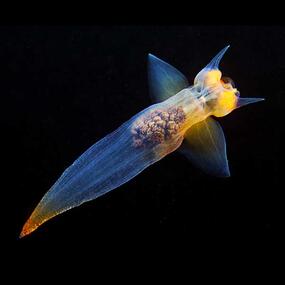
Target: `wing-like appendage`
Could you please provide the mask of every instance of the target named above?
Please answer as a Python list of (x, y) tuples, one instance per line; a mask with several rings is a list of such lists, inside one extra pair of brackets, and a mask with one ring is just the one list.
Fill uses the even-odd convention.
[(245, 98), (239, 97), (237, 103), (236, 108), (239, 108), (244, 106), (250, 104), (266, 100), (263, 98)]
[(230, 175), (226, 151), (226, 144), (224, 134), (222, 129), (218, 122), (210, 117), (205, 120), (192, 126), (185, 134), (185, 139), (183, 143), (181, 148), (181, 152), (197, 167), (209, 174), (220, 177), (226, 177)]
[(227, 46), (220, 51), (211, 61), (205, 68), (205, 69), (216, 70), (214, 69), (219, 69), (219, 64), (222, 58), (230, 46), (229, 44), (228, 46)]
[(148, 69), (149, 85), (151, 97), (154, 102), (161, 102), (176, 94), (183, 89), (188, 87), (189, 85), (188, 81), (184, 75), (174, 67), (160, 59), (149, 53), (148, 60)]

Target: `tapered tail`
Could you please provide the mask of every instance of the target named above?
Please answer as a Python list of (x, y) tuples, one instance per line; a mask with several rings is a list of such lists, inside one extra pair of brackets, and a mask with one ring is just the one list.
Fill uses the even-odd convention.
[(142, 137), (141, 128), (146, 128), (146, 125), (134, 125), (137, 119), (142, 122), (140, 118), (151, 112), (154, 117), (154, 112), (150, 111), (157, 106), (154, 105), (141, 112), (125, 123), (118, 129), (95, 144), (83, 154), (68, 168), (67, 168), (59, 179), (45, 195), (23, 227), (20, 237), (26, 236), (35, 230), (42, 224), (55, 216), (81, 204), (94, 199), (116, 188), (125, 183), (137, 175), (147, 167), (160, 159), (180, 146), (183, 138), (178, 134), (176, 138), (164, 143), (160, 143), (155, 132), (153, 134), (150, 128)]
[(30, 217), (24, 225), (19, 237), (24, 237), (32, 232), (45, 222), (55, 216), (83, 203), (94, 199), (118, 187), (135, 176), (148, 166), (158, 159), (154, 156), (152, 150), (148, 148), (135, 148), (130, 128), (132, 119), (114, 132), (104, 138), (89, 149), (81, 156), (68, 168), (64, 172), (58, 180), (46, 194), (35, 209)]

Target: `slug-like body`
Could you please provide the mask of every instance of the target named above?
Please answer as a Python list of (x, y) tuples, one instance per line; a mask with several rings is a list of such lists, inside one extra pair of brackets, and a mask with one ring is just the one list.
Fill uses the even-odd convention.
[(240, 98), (237, 90), (230, 79), (224, 78), (218, 68), (219, 62), (228, 47), (226, 47), (203, 69), (199, 72), (194, 81), (194, 85), (190, 86), (186, 78), (175, 68), (152, 55), (149, 55), (149, 79), (151, 95), (155, 103), (139, 113), (126, 122), (115, 131), (96, 143), (78, 158), (71, 166), (67, 168), (61, 176), (45, 195), (23, 227), (20, 237), (29, 234), (46, 221), (67, 210), (94, 199), (118, 187), (133, 178), (150, 165), (161, 159), (168, 154), (179, 148), (195, 165), (210, 174), (217, 176), (230, 176), (226, 153), (226, 145), (224, 135), (221, 127), (211, 116), (221, 117), (226, 115), (236, 108), (251, 103), (263, 100), (259, 98)]

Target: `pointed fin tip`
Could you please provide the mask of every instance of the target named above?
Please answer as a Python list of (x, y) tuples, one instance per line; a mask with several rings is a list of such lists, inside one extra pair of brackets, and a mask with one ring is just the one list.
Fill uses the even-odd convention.
[(222, 53), (223, 51), (223, 55), (230, 47), (230, 45), (228, 45), (224, 47), (221, 51)]
[(231, 177), (231, 174), (229, 169), (229, 165), (227, 164), (223, 170), (216, 175), (214, 176), (221, 178), (227, 178)]
[(232, 177), (231, 176), (231, 174), (229, 168), (227, 168), (225, 172), (223, 177), (226, 178)]
[(221, 179), (226, 178), (224, 179), (232, 177), (231, 176), (231, 175), (228, 165), (227, 166), (225, 169), (221, 170), (220, 171), (215, 173), (216, 172), (212, 173), (207, 171), (205, 171), (202, 169), (200, 170), (206, 173), (208, 175), (218, 178), (223, 178)]
[(158, 61), (160, 62), (163, 61), (154, 55), (150, 53), (148, 55), (148, 60), (151, 61)]
[(231, 176), (230, 170), (229, 167), (229, 162), (228, 159), (222, 173), (222, 177), (227, 178)]
[(255, 98), (259, 100), (255, 101), (257, 102), (255, 103), (265, 101), (265, 98)]
[(265, 98), (256, 98), (252, 97), (250, 98), (246, 98), (240, 97), (237, 102), (237, 108), (239, 108), (253, 103), (257, 103), (260, 102), (265, 101)]
[(217, 53), (215, 57), (206, 65), (205, 69), (219, 70), (219, 64), (222, 58), (230, 46), (231, 45), (228, 45), (225, 47)]

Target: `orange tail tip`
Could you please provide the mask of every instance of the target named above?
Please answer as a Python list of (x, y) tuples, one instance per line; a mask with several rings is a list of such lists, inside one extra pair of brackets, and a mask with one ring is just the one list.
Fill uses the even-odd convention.
[(19, 238), (21, 238), (27, 235), (28, 235), (37, 229), (40, 225), (38, 224), (33, 223), (31, 219), (28, 219), (24, 225), (21, 232), (19, 236)]
[(43, 219), (38, 219), (36, 215), (36, 218), (33, 213), (32, 215), (26, 222), (23, 227), (21, 232), (19, 236), (19, 238), (21, 238), (32, 233), (34, 231), (40, 226), (48, 220), (55, 216), (55, 214), (50, 216)]

